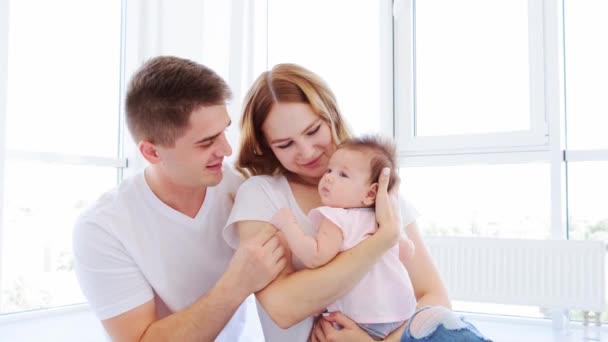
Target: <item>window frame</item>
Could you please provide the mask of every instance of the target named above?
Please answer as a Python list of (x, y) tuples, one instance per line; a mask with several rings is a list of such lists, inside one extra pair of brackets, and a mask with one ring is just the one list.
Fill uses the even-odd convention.
[[(90, 166), (117, 169), (116, 184), (123, 178), (123, 172), (129, 165), (129, 158), (125, 156), (125, 138), (124, 109), (122, 104), (124, 100), (125, 70), (129, 64), (126, 58), (126, 48), (127, 32), (134, 29), (136, 22), (127, 27), (127, 12), (137, 6), (136, 1), (120, 0), (121, 22), (120, 44), (119, 48), (120, 52), (119, 105), (117, 111), (118, 148), (116, 157), (101, 157), (93, 155), (83, 155), (6, 149), (5, 132), (7, 128), (6, 118), (8, 114), (7, 109), (8, 67), (8, 48), (10, 1), (0, 1), (0, 134), (0, 183), (0, 261), (3, 255), (4, 210), (5, 180), (5, 169), (6, 161), (26, 161), (65, 165)], [(4, 319), (0, 321), (19, 319), (42, 317), (60, 312), (81, 310), (89, 305), (85, 303), (74, 303), (58, 306), (52, 306), (30, 311), (13, 312), (2, 315)], [(3, 292), (2, 284), (3, 280), (3, 274), (2, 263), (0, 262), (0, 297)], [(131, 65), (135, 65), (135, 61), (130, 61)], [(0, 310), (2, 310), (1, 301), (0, 299)]]
[(499, 152), (536, 151), (549, 151), (548, 109), (546, 104), (547, 88), (552, 86), (545, 76), (546, 70), (545, 65), (555, 63), (553, 56), (544, 54), (544, 48), (555, 32), (547, 31), (544, 18), (550, 13), (542, 1), (532, 0), (528, 1), (528, 23), (530, 74), (530, 130), (506, 132), (436, 136), (417, 136), (415, 131), (416, 113), (415, 35), (415, 0), (394, 0), (394, 41), (395, 93), (394, 97), (396, 137), (400, 153), (404, 156), (413, 156)]

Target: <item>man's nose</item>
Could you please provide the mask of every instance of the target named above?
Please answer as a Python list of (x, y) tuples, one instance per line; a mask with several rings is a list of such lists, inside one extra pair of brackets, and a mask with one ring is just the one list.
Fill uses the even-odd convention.
[(219, 145), (215, 155), (217, 155), (222, 157), (229, 156), (232, 154), (232, 149), (228, 140), (225, 133), (222, 133), (219, 138), (220, 141), (218, 141)]

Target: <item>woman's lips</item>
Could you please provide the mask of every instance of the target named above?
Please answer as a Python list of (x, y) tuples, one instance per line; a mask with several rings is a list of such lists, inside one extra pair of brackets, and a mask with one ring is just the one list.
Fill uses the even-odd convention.
[(320, 156), (308, 163), (302, 165), (303, 167), (310, 168), (314, 168), (318, 166), (319, 165), (323, 155), (320, 155)]

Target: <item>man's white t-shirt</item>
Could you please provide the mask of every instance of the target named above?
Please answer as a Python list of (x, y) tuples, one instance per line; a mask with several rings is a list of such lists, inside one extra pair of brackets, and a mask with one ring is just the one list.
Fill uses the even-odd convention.
[[(102, 196), (80, 216), (76, 223), (73, 238), (76, 274), (83, 292), (99, 319), (104, 320), (124, 313), (153, 299), (156, 303), (157, 315), (161, 318), (190, 306), (212, 288), (225, 271), (234, 251), (222, 239), (222, 230), (232, 207), (232, 198), (243, 180), (232, 168), (223, 167), (223, 180), (216, 186), (208, 188), (204, 202), (194, 219), (168, 206), (155, 195), (147, 184), (143, 172), (123, 181), (115, 188)], [(242, 336), (244, 330), (255, 330), (245, 325), (259, 322), (246, 322), (248, 306), (255, 305), (251, 297), (241, 305), (216, 341), (248, 341), (252, 339)]]
[[(299, 225), (307, 235), (314, 236), (312, 223), (306, 213), (303, 213), (297, 202), (285, 177), (281, 175), (275, 176), (254, 176), (245, 181), (238, 190), (234, 205), (223, 232), (224, 238), (228, 244), (234, 248), (238, 248), (239, 240), (235, 223), (241, 221), (263, 221), (270, 222), (271, 218), (282, 208), (289, 208), (294, 214)], [(284, 341), (295, 342), (302, 342), (307, 341), (313, 324), (313, 317), (309, 317), (288, 329), (282, 329), (274, 323), (259, 302), (258, 309), (266, 342), (280, 342)], [(401, 201), (401, 210), (402, 222), (404, 227), (415, 221), (419, 213), (407, 202)], [(293, 256), (292, 260), (296, 270), (306, 268), (300, 260)]]

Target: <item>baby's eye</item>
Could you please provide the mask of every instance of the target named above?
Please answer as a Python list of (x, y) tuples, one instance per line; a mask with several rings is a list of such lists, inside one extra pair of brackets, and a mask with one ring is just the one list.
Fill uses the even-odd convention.
[(332, 170), (331, 169), (327, 169), (326, 173), (328, 174), (332, 172)]
[(339, 175), (341, 177), (348, 178), (348, 175), (343, 172), (340, 172)]

